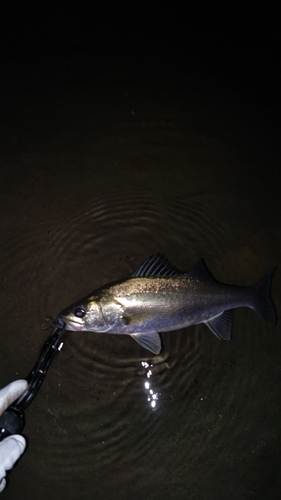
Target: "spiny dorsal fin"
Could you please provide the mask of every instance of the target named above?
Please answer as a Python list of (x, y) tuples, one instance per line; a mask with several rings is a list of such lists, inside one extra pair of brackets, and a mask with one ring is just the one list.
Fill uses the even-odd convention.
[(131, 278), (142, 277), (162, 277), (181, 276), (188, 274), (179, 270), (175, 267), (170, 264), (160, 253), (158, 253), (149, 257), (146, 261), (144, 261), (140, 267), (131, 275)]

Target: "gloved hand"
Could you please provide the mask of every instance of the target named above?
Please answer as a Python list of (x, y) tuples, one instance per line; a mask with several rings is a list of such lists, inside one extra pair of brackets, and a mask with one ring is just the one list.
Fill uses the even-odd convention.
[[(26, 441), (23, 436), (16, 434), (8, 437), (0, 442), (0, 492), (3, 491), (6, 485), (6, 471), (11, 469), (24, 451), (26, 446)], [(19, 398), (26, 389), (28, 385), (27, 380), (16, 380), (0, 390), (0, 416), (15, 400)]]

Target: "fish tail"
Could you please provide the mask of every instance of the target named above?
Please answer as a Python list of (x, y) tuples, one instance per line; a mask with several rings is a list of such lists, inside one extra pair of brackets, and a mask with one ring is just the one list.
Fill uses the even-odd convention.
[(255, 297), (256, 295), (255, 302), (253, 308), (257, 314), (258, 314), (268, 323), (274, 325), (276, 324), (276, 314), (274, 306), (272, 301), (270, 297), (270, 291), (272, 278), (276, 268), (275, 268), (264, 276), (254, 287), (255, 289)]

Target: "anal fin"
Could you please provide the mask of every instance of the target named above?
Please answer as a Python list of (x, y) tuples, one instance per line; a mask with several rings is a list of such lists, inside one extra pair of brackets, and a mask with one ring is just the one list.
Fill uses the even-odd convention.
[(230, 310), (227, 310), (222, 313), (214, 318), (205, 323), (206, 325), (211, 331), (215, 336), (221, 340), (230, 340), (231, 336), (232, 318), (232, 314)]

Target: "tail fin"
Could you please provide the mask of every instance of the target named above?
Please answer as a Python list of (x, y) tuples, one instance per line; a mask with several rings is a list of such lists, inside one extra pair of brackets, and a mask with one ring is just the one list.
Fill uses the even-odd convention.
[(270, 297), (270, 290), (272, 278), (276, 268), (275, 268), (264, 276), (254, 287), (256, 290), (256, 299), (254, 307), (255, 312), (261, 316), (264, 321), (273, 325), (277, 324), (276, 323), (276, 314), (274, 306), (272, 301)]

